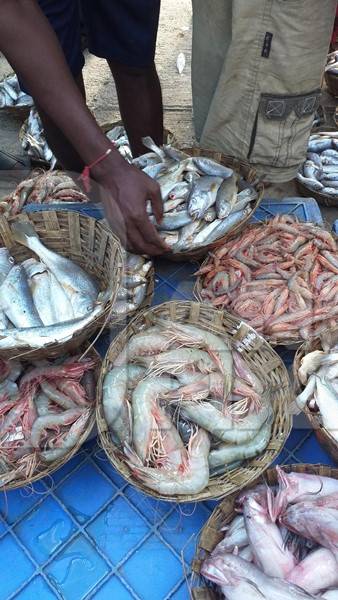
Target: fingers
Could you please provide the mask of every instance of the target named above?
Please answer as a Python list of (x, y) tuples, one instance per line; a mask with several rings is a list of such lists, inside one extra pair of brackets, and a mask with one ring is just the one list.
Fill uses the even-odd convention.
[(148, 241), (144, 235), (144, 232), (137, 227), (137, 226), (133, 224), (128, 229), (128, 238), (127, 249), (137, 254), (147, 254), (151, 256), (155, 256), (163, 254), (164, 250), (163, 248), (153, 244)]
[(163, 203), (162, 199), (160, 186), (157, 183), (155, 189), (151, 189), (149, 194), (149, 198), (151, 202), (153, 213), (158, 224), (162, 221), (163, 217)]

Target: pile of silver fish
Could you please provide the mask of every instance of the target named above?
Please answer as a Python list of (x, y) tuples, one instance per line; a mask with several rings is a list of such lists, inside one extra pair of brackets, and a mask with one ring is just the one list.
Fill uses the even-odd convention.
[(0, 487), (8, 484), (14, 480), (24, 480), (37, 474), (56, 461), (62, 460), (73, 448), (87, 429), (94, 410), (96, 381), (93, 370), (97, 363), (95, 359), (66, 356), (53, 362), (44, 361), (32, 364), (23, 364), (13, 361), (7, 362), (0, 359), (0, 413), (1, 417), (0, 434)]
[(200, 493), (208, 484), (210, 477), (220, 475), (240, 466), (243, 461), (262, 453), (269, 443), (274, 413), (268, 391), (248, 366), (241, 354), (231, 349), (228, 340), (196, 325), (173, 322), (153, 315), (153, 325), (132, 336), (114, 362), (111, 370), (105, 375), (102, 394), (102, 404), (105, 417), (113, 442), (128, 465), (135, 478), (148, 488), (164, 496), (188, 495)]
[(306, 340), (330, 327), (334, 327), (338, 318), (338, 255), (336, 242), (332, 234), (310, 222), (300, 222), (292, 215), (278, 215), (268, 222), (255, 225), (235, 236), (213, 252), (206, 264), (201, 267), (197, 273), (200, 277), (201, 299), (228, 311), (247, 322), (262, 335), (268, 336), (278, 342)]
[(136, 312), (145, 299), (149, 283), (148, 279), (148, 275), (152, 267), (152, 262), (149, 257), (136, 255), (126, 252), (125, 254), (124, 267), (121, 285), (117, 294), (117, 299), (114, 305), (112, 314), (113, 318), (121, 316), (129, 315)]
[(328, 72), (334, 74), (334, 75), (338, 75), (338, 52), (337, 50), (328, 54), (326, 67), (325, 68), (325, 72)]
[(278, 485), (274, 488), (263, 484), (242, 493), (237, 500), (238, 514), (228, 526), (221, 528), (226, 534), (203, 564), (200, 572), (207, 580), (216, 584), (221, 595), (228, 600), (319, 600), (338, 600), (338, 480), (329, 477), (293, 472), (288, 474), (278, 467)]
[(162, 194), (164, 217), (159, 225), (153, 215), (151, 205), (148, 206), (148, 214), (173, 253), (195, 250), (214, 242), (232, 230), (252, 213), (252, 204), (257, 198), (256, 190), (243, 181), (232, 169), (204, 157), (191, 157), (183, 152), (174, 148), (170, 144), (159, 148), (150, 137), (143, 139), (143, 143), (151, 152), (132, 160), (134, 164), (159, 183)]
[(33, 101), (32, 97), (21, 91), (19, 83), (16, 75), (12, 75), (4, 78), (0, 83), (0, 108), (17, 107), (29, 107), (33, 105)]
[(62, 171), (45, 171), (38, 169), (32, 172), (29, 177), (20, 183), (13, 192), (4, 198), (1, 203), (2, 212), (6, 215), (10, 216), (14, 216), (20, 213), (25, 205), (30, 204), (56, 204), (64, 202), (71, 203), (84, 203), (88, 202), (88, 197), (81, 191), (72, 178)]
[(313, 411), (319, 411), (323, 426), (338, 444), (338, 343), (331, 347), (329, 351), (317, 350), (306, 354), (301, 361), (301, 365), (298, 371), (298, 375), (301, 383), (304, 387), (303, 391), (299, 394), (296, 400), (296, 404), (299, 410), (303, 410), (306, 405)]
[(24, 151), (32, 158), (44, 161), (49, 164), (52, 170), (56, 166), (57, 160), (45, 139), (44, 130), (40, 117), (34, 105), (31, 110), (28, 118), (22, 126), (20, 134), (21, 144)]
[(12, 226), (13, 236), (17, 242), (29, 248), (40, 259), (31, 258), (20, 264), (16, 264), (6, 248), (0, 248), (0, 349), (13, 348), (25, 346), (35, 348), (43, 347), (48, 343), (66, 341), (101, 314), (104, 308), (105, 292), (99, 293), (98, 283), (74, 262), (52, 251), (42, 244), (33, 227), (28, 223), (17, 223)]
[(297, 180), (305, 186), (311, 191), (319, 192), (331, 198), (338, 198), (338, 132), (323, 132), (323, 133), (311, 135), (309, 140), (307, 152), (307, 158), (297, 175)]

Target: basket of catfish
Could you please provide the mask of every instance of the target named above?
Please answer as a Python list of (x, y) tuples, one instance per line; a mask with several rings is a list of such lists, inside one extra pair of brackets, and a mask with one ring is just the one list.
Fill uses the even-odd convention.
[(122, 255), (120, 243), (102, 222), (73, 211), (41, 211), (35, 213), (19, 215), (11, 219), (0, 218), (0, 277), (2, 282), (0, 296), (1, 313), (0, 356), (6, 359), (21, 357), (36, 359), (57, 356), (76, 348), (107, 323), (120, 285), (122, 272)]
[(338, 318), (338, 308), (334, 298), (337, 291), (338, 255), (336, 237), (324, 228), (309, 222), (302, 222), (292, 215), (277, 215), (268, 221), (248, 225), (244, 231), (230, 237), (203, 262), (198, 272), (194, 293), (198, 300), (228, 311), (236, 317), (244, 320), (268, 340), (273, 346), (282, 345), (296, 349), (305, 341), (319, 334)]
[(65, 464), (80, 449), (95, 425), (95, 392), (101, 364), (100, 358), (96, 351), (87, 344), (77, 348), (77, 352), (53, 359), (37, 361), (0, 360), (0, 413), (1, 417), (0, 438), (1, 449), (0, 468), (0, 491), (26, 486), (50, 474)]
[(111, 344), (104, 361), (98, 386), (97, 425), (102, 446), (113, 466), (131, 484), (143, 492), (156, 498), (176, 502), (199, 501), (226, 496), (239, 490), (259, 477), (277, 457), (289, 435), (291, 424), (288, 408), (291, 397), (290, 383), (285, 366), (270, 345), (247, 325), (225, 313), (195, 302), (169, 302), (145, 311), (135, 318)]
[(193, 147), (179, 151), (174, 148), (164, 149), (173, 159), (172, 173), (161, 172), (155, 177), (160, 185), (164, 202), (164, 217), (158, 228), (166, 243), (170, 246), (171, 252), (165, 256), (172, 261), (185, 261), (198, 260), (221, 245), (228, 236), (242, 230), (260, 204), (265, 186), (257, 178), (256, 172), (248, 163), (223, 154), (219, 152)]
[(315, 198), (319, 204), (329, 207), (336, 207), (338, 203), (338, 131), (334, 128), (327, 127), (325, 131), (317, 132), (310, 136), (308, 144), (306, 160), (301, 167), (296, 177), (296, 181), (297, 187), (302, 196)]
[(296, 397), (295, 412), (303, 410), (312, 427), (319, 442), (332, 457), (338, 463), (338, 327), (326, 331), (319, 337), (311, 339), (300, 347), (296, 354), (293, 367)]
[[(337, 595), (316, 595), (319, 590), (323, 594), (326, 588), (337, 588), (337, 568), (334, 556), (337, 546), (335, 541), (330, 547), (330, 538), (323, 533), (322, 525), (325, 518), (325, 497), (337, 504), (338, 478), (338, 469), (320, 465), (295, 464), (268, 470), (255, 484), (254, 490), (249, 488), (222, 501), (214, 510), (201, 532), (192, 564), (191, 597), (195, 600), (220, 600), (224, 598), (241, 598), (248, 600), (280, 598), (302, 600), (315, 598), (336, 599)], [(337, 521), (331, 516), (330, 524), (326, 519), (325, 528), (331, 528), (331, 537), (333, 541)], [(329, 507), (328, 513), (337, 513)], [(316, 519), (322, 520), (317, 527)]]

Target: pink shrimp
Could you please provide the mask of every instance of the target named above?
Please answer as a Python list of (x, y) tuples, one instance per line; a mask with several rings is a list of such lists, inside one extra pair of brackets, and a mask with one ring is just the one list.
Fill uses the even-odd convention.
[(45, 430), (49, 429), (53, 429), (58, 430), (62, 426), (70, 425), (79, 417), (80, 417), (83, 411), (78, 408), (74, 409), (68, 410), (60, 414), (52, 414), (40, 417), (36, 419), (31, 429), (31, 443), (34, 448), (39, 448), (41, 437), (45, 434)]

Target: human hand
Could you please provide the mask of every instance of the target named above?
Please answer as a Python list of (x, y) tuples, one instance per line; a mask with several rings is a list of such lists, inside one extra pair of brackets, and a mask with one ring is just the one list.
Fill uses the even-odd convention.
[(119, 237), (122, 243), (129, 251), (139, 254), (160, 255), (170, 250), (161, 237), (154, 226), (150, 221), (146, 211), (147, 201), (151, 202), (152, 210), (158, 224), (163, 216), (163, 206), (160, 189), (157, 182), (132, 165), (128, 164), (122, 157), (117, 161), (115, 155), (113, 165), (109, 163), (108, 157), (93, 174), (97, 182), (103, 188), (101, 194), (107, 219), (112, 229)]

